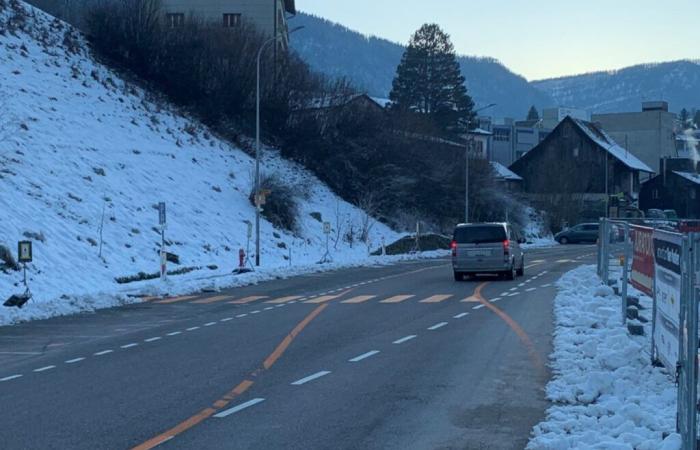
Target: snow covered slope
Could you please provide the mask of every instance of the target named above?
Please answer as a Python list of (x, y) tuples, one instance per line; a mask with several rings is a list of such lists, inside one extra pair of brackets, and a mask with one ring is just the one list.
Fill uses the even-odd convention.
[[(30, 265), (29, 276), (34, 300), (21, 311), (0, 306), (0, 325), (26, 319), (112, 305), (127, 300), (123, 293), (147, 291), (159, 281), (118, 284), (115, 278), (159, 271), (159, 242), (157, 202), (167, 202), (169, 250), (180, 257), (180, 265), (170, 264), (169, 269), (196, 268), (186, 275), (170, 277), (169, 292), (181, 291), (186, 281), (227, 274), (238, 264), (238, 249), (246, 247), (247, 220), (254, 220), (254, 210), (248, 199), (252, 184), (253, 160), (242, 151), (217, 138), (205, 128), (98, 63), (91, 56), (82, 37), (65, 24), (21, 2), (0, 1), (0, 138), (0, 242), (16, 253), (16, 241), (30, 237), (34, 242), (34, 263)], [(322, 222), (311, 217), (311, 213), (335, 224), (337, 207), (342, 221), (359, 223), (362, 212), (334, 196), (329, 189), (302, 168), (280, 158), (273, 150), (266, 150), (264, 173), (276, 173), (299, 188), (301, 230), (294, 234), (274, 229), (269, 222), (262, 222), (262, 259), (265, 267), (288, 267), (290, 251), (294, 268), (316, 263), (326, 251)], [(21, 290), (21, 273), (0, 270), (0, 302)], [(336, 263), (366, 260), (367, 247), (339, 242)], [(378, 223), (370, 235), (376, 246), (382, 236), (391, 243), (398, 235)], [(231, 275), (218, 284), (233, 283)], [(103, 240), (100, 258), (100, 234)]]

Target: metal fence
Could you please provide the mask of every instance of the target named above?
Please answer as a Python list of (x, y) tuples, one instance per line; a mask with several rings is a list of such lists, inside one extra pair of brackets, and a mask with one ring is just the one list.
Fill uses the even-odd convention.
[(652, 297), (653, 303), (651, 322), (651, 363), (661, 362), (676, 378), (678, 389), (677, 431), (682, 435), (683, 450), (695, 450), (699, 447), (697, 442), (698, 420), (698, 303), (700, 299), (700, 233), (686, 232), (695, 230), (684, 225), (689, 221), (618, 220), (600, 219), (597, 261), (597, 271), (603, 283), (614, 288), (620, 297), (621, 322), (626, 326), (628, 318), (637, 318), (638, 309), (630, 306), (635, 303), (629, 294), (631, 284)]

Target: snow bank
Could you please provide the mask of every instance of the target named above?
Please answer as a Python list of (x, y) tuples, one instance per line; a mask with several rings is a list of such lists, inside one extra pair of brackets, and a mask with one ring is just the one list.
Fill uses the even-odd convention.
[[(275, 228), (263, 220), (261, 256), (265, 269), (257, 275), (234, 280), (229, 273), (238, 263), (238, 248), (246, 248), (247, 222), (254, 220), (254, 210), (248, 198), (252, 187), (254, 162), (244, 151), (218, 138), (204, 126), (95, 61), (81, 35), (67, 25), (21, 2), (5, 2), (0, 5), (0, 99), (0, 162), (0, 242), (16, 253), (16, 242), (28, 238), (34, 241), (34, 263), (29, 266), (30, 286), (35, 298), (21, 311), (0, 306), (0, 325), (36, 318), (106, 307), (133, 301), (127, 294), (161, 291), (179, 293), (216, 281), (217, 287), (255, 282), (256, 278), (307, 271), (326, 253), (322, 221), (332, 222), (334, 228), (352, 223), (357, 231), (363, 212), (335, 196), (327, 187), (302, 167), (282, 159), (274, 149), (266, 149), (263, 172), (275, 173), (298, 190), (300, 228), (293, 233)], [(169, 251), (179, 256), (179, 264), (169, 264), (169, 269), (193, 269), (186, 275), (173, 276), (165, 287), (154, 282), (116, 283), (116, 278), (158, 272), (160, 240), (156, 205), (161, 201), (167, 202)], [(333, 252), (335, 267), (368, 262), (368, 247), (360, 243), (350, 244), (341, 238)], [(0, 301), (22, 291), (20, 272), (0, 271)], [(383, 236), (389, 243), (401, 237), (378, 222), (370, 232), (374, 250)]]
[(546, 420), (533, 428), (533, 436), (527, 448), (531, 450), (578, 449), (627, 449), (631, 450), (680, 449), (679, 436), (672, 434), (665, 439), (663, 434), (675, 431), (676, 389), (667, 372), (650, 366), (649, 337), (631, 337), (620, 323), (620, 298), (612, 295), (612, 290), (601, 288), (594, 266), (582, 266), (562, 276), (558, 284), (559, 292), (554, 302), (556, 327), (551, 365), (555, 375), (546, 388), (547, 398), (554, 404), (548, 409)]

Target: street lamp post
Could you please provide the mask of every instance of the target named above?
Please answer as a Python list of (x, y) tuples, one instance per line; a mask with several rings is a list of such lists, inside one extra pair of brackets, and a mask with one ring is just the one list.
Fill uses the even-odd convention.
[[(466, 145), (465, 158), (465, 169), (466, 173), (465, 178), (465, 223), (469, 223), (469, 160), (469, 156), (472, 139), (469, 135), (472, 121), (469, 118), (468, 123), (468, 131), (467, 129), (468, 136)], [(496, 106), (497, 104), (493, 103), (478, 109), (474, 113), (475, 115), (480, 112), (486, 109)]]
[[(256, 266), (260, 266), (260, 175), (260, 161), (261, 157), (260, 144), (260, 104), (261, 58), (262, 54), (267, 47), (274, 42), (278, 41), (282, 36), (281, 32), (277, 34), (263, 43), (259, 49), (257, 54), (256, 77), (256, 140), (255, 163), (255, 179), (254, 204), (256, 211), (255, 223), (256, 229)], [(305, 27), (301, 26), (293, 29), (287, 33), (288, 35), (300, 30)]]

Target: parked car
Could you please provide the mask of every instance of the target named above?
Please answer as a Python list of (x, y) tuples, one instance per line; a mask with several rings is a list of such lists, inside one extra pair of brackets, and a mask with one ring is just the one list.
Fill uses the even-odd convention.
[(572, 243), (594, 243), (598, 240), (599, 234), (599, 223), (582, 223), (584, 224), (579, 224), (566, 230), (560, 232), (555, 235), (555, 240), (561, 244), (566, 245)]
[(508, 279), (512, 280), (519, 276), (524, 275), (525, 265), (525, 255), (520, 245), (526, 241), (513, 226), (507, 223), (472, 223), (470, 224), (460, 224), (455, 228), (451, 245), (452, 253), (452, 264), (455, 280), (460, 281), (469, 276), (479, 274), (502, 274)]
[(663, 210), (657, 209), (649, 209), (646, 214), (646, 218), (651, 219), (667, 219), (666, 215)]
[(679, 218), (677, 213), (675, 210), (671, 209), (667, 209), (663, 211), (667, 219), (673, 220), (677, 220)]

